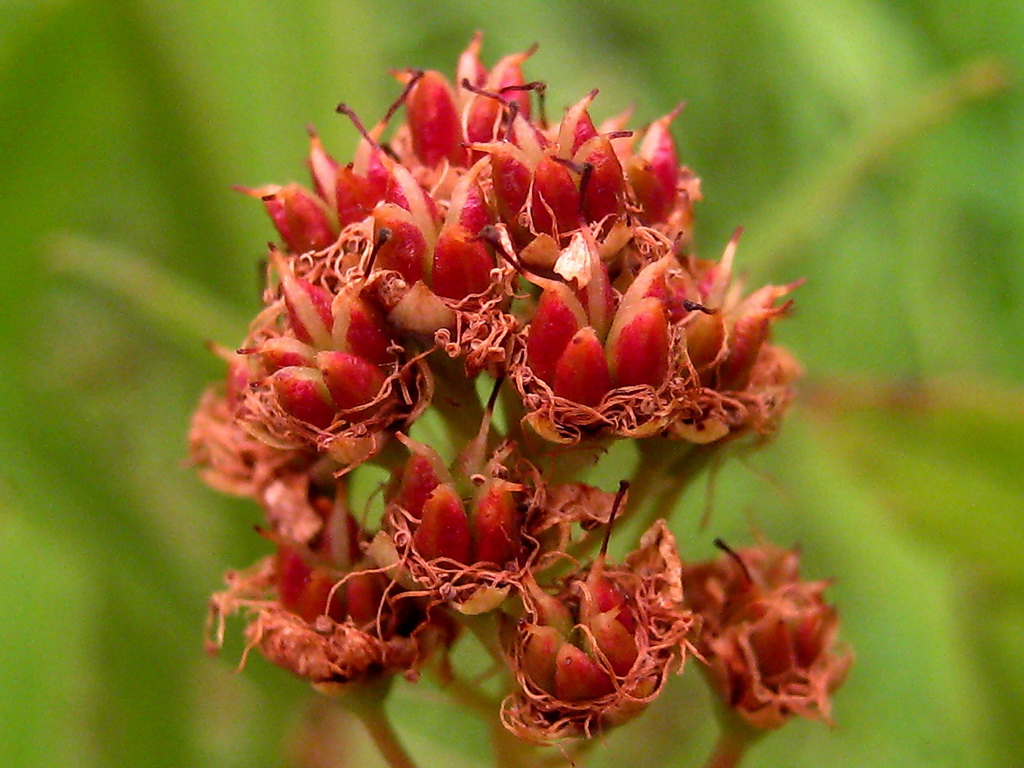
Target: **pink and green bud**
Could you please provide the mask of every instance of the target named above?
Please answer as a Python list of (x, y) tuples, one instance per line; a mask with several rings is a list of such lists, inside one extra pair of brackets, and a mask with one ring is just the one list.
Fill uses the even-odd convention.
[(585, 143), (598, 135), (597, 131), (589, 114), (588, 109), (598, 92), (594, 90), (568, 109), (559, 126), (558, 145), (558, 154), (564, 158), (572, 158)]
[(271, 373), (285, 367), (314, 367), (316, 353), (313, 348), (297, 339), (286, 337), (274, 337), (265, 341), (256, 349), (250, 351), (259, 356), (259, 360), (268, 373)]
[(331, 343), (331, 330), (333, 326), (333, 319), (331, 310), (332, 298), (331, 294), (323, 288), (303, 279), (296, 278), (282, 255), (277, 250), (272, 250), (270, 257), (271, 262), (280, 277), (281, 289), (284, 299), (291, 329), (299, 341), (318, 347), (329, 347)]
[(323, 250), (333, 244), (338, 236), (338, 231), (331, 219), (331, 213), (322, 200), (298, 184), (291, 184), (284, 186), (272, 185), (251, 189), (240, 187), (234, 189), (262, 200), (266, 210), (287, 248), (294, 253)]
[(282, 410), (294, 418), (320, 429), (327, 429), (334, 419), (337, 409), (322, 375), (315, 369), (304, 367), (286, 367), (275, 372), (269, 378), (269, 383)]
[(336, 200), (336, 187), (339, 164), (326, 152), (318, 135), (314, 129), (310, 126), (310, 151), (307, 159), (307, 163), (315, 191), (318, 197), (325, 201), (329, 208), (334, 208)]
[(360, 296), (357, 292), (344, 290), (334, 299), (333, 310), (334, 319), (333, 330), (334, 348), (357, 356), (378, 366), (384, 366), (394, 362), (394, 354), (389, 350), (394, 341), (394, 335), (391, 328), (381, 310)]
[(482, 159), (467, 173), (460, 180), (452, 192), (449, 209), (445, 221), (445, 225), (458, 224), (464, 227), (473, 235), (478, 235), (483, 228), (494, 223), (494, 217), (478, 178), (487, 160)]
[(658, 387), (665, 381), (669, 370), (670, 340), (668, 321), (662, 302), (658, 298), (647, 297), (617, 313), (607, 341), (607, 351), (612, 381), (619, 387), (646, 385)]
[(627, 173), (641, 209), (640, 219), (647, 224), (663, 221), (669, 216), (677, 200), (677, 182), (679, 171), (676, 148), (668, 127), (682, 107), (678, 107), (673, 112), (651, 124), (644, 137), (637, 155), (630, 159)]
[(360, 357), (349, 353), (333, 350), (318, 353), (317, 363), (327, 388), (338, 410), (345, 411), (363, 406), (372, 401), (377, 397), (387, 377), (378, 366)]
[(488, 76), (485, 85), (486, 89), (499, 94), (508, 102), (515, 103), (518, 109), (518, 114), (527, 120), (531, 115), (530, 93), (518, 87), (526, 84), (522, 71), (521, 64), (535, 52), (536, 45), (527, 50), (516, 54), (511, 54), (504, 57), (493, 67)]
[(480, 32), (476, 32), (466, 50), (460, 55), (456, 70), (456, 82), (461, 84), (465, 80), (475, 87), (482, 87), (486, 81), (487, 71), (479, 56), (482, 43), (482, 36)]

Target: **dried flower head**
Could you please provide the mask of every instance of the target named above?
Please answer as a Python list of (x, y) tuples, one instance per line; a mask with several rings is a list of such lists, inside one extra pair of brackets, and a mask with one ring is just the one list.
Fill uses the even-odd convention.
[(829, 581), (806, 582), (800, 578), (799, 553), (762, 543), (757, 546), (731, 551), (716, 560), (684, 567), (683, 578), (687, 605), (703, 619), (697, 647), (707, 665), (708, 675), (724, 704), (758, 729), (778, 728), (795, 715), (832, 722), (830, 695), (843, 682), (853, 658), (849, 650), (837, 645), (838, 619), (837, 611), (822, 598)]
[[(607, 561), (608, 536), (628, 483), (615, 495), (580, 481), (577, 472), (612, 441), (643, 439), (641, 462), (660, 451), (668, 467), (697, 466), (727, 441), (774, 431), (792, 396), (799, 365), (770, 339), (797, 283), (747, 290), (733, 275), (735, 236), (717, 262), (693, 254), (694, 204), (701, 199), (699, 179), (680, 162), (670, 127), (682, 106), (638, 131), (628, 130), (629, 111), (595, 123), (596, 90), (569, 106), (557, 122), (547, 121), (544, 83), (523, 76), (532, 48), (484, 66), (477, 34), (459, 60), (453, 80), (434, 70), (396, 70), (400, 93), (381, 119), (367, 128), (349, 105), (338, 105), (361, 137), (350, 163), (337, 161), (310, 128), (308, 188), (293, 182), (238, 189), (262, 202), (280, 241), (270, 248), (262, 306), (237, 352), (218, 350), (229, 366), (225, 380), (204, 394), (190, 431), (190, 454), (209, 484), (260, 503), (269, 553), (248, 570), (228, 573), (228, 589), (211, 597), (212, 648), (220, 647), (228, 615), (243, 613), (249, 647), (328, 693), (360, 686), (360, 708), (398, 674), (414, 681), (421, 667), (455, 675), (445, 655), (465, 624), (483, 637), (507, 683), (499, 717), (512, 733), (535, 744), (590, 736), (641, 713), (696, 646), (727, 703), (759, 727), (775, 727), (792, 713), (828, 718), (828, 696), (844, 675), (850, 657), (834, 650), (835, 613), (820, 597), (825, 584), (800, 582), (794, 555), (765, 546), (708, 564), (683, 568), (667, 523), (655, 522), (621, 564)], [(371, 464), (391, 478), (354, 506), (350, 496)], [(680, 489), (691, 477), (679, 472), (647, 500), (648, 521), (670, 511), (649, 500)], [(599, 557), (584, 561), (602, 526), (607, 533)], [(490, 398), (482, 397), (481, 374), (495, 379)]]

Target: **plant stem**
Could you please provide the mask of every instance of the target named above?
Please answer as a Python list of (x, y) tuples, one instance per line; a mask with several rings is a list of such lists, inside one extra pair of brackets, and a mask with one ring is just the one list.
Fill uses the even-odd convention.
[(705, 765), (705, 768), (734, 768), (738, 766), (744, 755), (749, 744), (749, 740), (736, 732), (726, 728), (720, 735), (714, 751)]
[(721, 441), (715, 444), (686, 446), (678, 453), (646, 455), (641, 444), (641, 464), (631, 483), (631, 496), (629, 502), (639, 520), (638, 527), (640, 532), (646, 531), (657, 519), (670, 518), (676, 507), (680, 497), (707, 465), (720, 456), (725, 443)]
[(477, 639), (491, 657), (499, 669), (507, 669), (507, 660), (499, 642), (496, 620), (493, 611), (488, 613), (475, 615), (460, 615), (459, 620)]
[(402, 745), (390, 721), (384, 708), (387, 690), (392, 682), (388, 679), (379, 684), (352, 690), (343, 701), (348, 708), (361, 722), (389, 768), (417, 768), (416, 764)]
[(472, 712), (488, 723), (492, 722), (496, 716), (500, 705), (499, 701), (494, 699), (453, 671), (447, 672), (442, 672), (433, 664), (431, 668), (433, 678), (441, 691), (451, 697), (456, 703)]

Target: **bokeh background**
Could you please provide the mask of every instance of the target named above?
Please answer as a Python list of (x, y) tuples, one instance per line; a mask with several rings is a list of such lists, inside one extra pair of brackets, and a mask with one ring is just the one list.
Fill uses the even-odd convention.
[[(697, 530), (709, 490), (700, 482), (676, 510), (674, 526), (690, 556), (709, 557), (713, 535), (742, 546), (757, 527), (782, 544), (801, 544), (809, 577), (830, 577), (858, 663), (836, 702), (836, 729), (798, 722), (754, 748), (748, 766), (1013, 766), (1024, 752), (1024, 267), (1024, 5), (1000, 0), (807, 0), (523, 2), (274, 1), (4, 0), (0, 6), (0, 234), (0, 762), (8, 766), (290, 766), (309, 695), (304, 686), (258, 659), (236, 676), (237, 638), (217, 660), (201, 651), (205, 600), (226, 567), (246, 565), (267, 547), (252, 530), (258, 510), (207, 490), (185, 464), (187, 419), (204, 384), (222, 372), (203, 340), (237, 343), (257, 302), (257, 262), (273, 232), (259, 205), (229, 190), (230, 185), (304, 179), (305, 125), (314, 122), (335, 155), (347, 157), (358, 136), (333, 109), (343, 99), (372, 123), (399, 90), (387, 68), (413, 66), (450, 71), (474, 29), (484, 29), (486, 61), (539, 42), (526, 76), (548, 80), (552, 115), (595, 86), (598, 118), (634, 103), (638, 126), (686, 100), (675, 130), (683, 159), (703, 178), (705, 197), (698, 210), (698, 250), (714, 257), (737, 225), (745, 226), (738, 259), (753, 281), (808, 279), (778, 336), (807, 366), (801, 399), (774, 444), (721, 470), (714, 490), (711, 526)], [(646, 716), (610, 735), (595, 751), (593, 765), (698, 766), (714, 738), (705, 696), (692, 670), (675, 681)], [(401, 685), (390, 705), (400, 731), (424, 766), (486, 766), (487, 729), (424, 685)], [(341, 742), (347, 765), (378, 765), (359, 735), (334, 722), (322, 738)]]

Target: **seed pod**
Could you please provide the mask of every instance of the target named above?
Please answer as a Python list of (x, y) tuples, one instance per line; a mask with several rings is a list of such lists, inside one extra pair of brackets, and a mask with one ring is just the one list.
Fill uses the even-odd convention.
[(337, 238), (338, 231), (331, 219), (330, 211), (322, 200), (298, 184), (290, 184), (285, 186), (269, 185), (253, 189), (241, 187), (234, 187), (239, 191), (262, 200), (266, 210), (286, 246), (294, 253), (322, 250), (333, 244)]
[(553, 282), (543, 288), (536, 311), (529, 327), (530, 331), (527, 343), (527, 362), (536, 376), (550, 385), (554, 385), (555, 371), (559, 359), (571, 340), (579, 330), (587, 324), (587, 318), (582, 306), (566, 285)]
[(269, 377), (269, 383), (276, 398), (282, 409), (292, 417), (321, 429), (326, 429), (333, 421), (337, 408), (320, 372), (312, 368), (300, 367), (286, 367), (277, 371)]
[(365, 405), (375, 399), (383, 386), (386, 377), (376, 365), (357, 356), (344, 352), (329, 350), (318, 354), (317, 363), (326, 385), (338, 409), (343, 411), (353, 409)]
[[(463, 136), (454, 93), (443, 75), (435, 71), (427, 71), (415, 82), (406, 99), (406, 109), (414, 153), (425, 166), (432, 167), (445, 160), (456, 166), (465, 165), (466, 151), (462, 146)], [(407, 83), (409, 73), (402, 73), (400, 79)]]
[(658, 298), (648, 297), (618, 313), (610, 331), (607, 344), (609, 367), (612, 380), (617, 386), (649, 385), (657, 388), (665, 381), (669, 368), (670, 339), (667, 318), (662, 302)]
[(604, 351), (593, 329), (585, 326), (575, 334), (558, 360), (554, 377), (553, 390), (556, 395), (586, 406), (597, 406), (611, 388), (612, 384)]
[(436, 487), (427, 498), (423, 506), (422, 517), (414, 535), (414, 541), (420, 555), (427, 560), (446, 558), (465, 564), (471, 563), (472, 540), (467, 516), (461, 500), (453, 487), (447, 483)]

